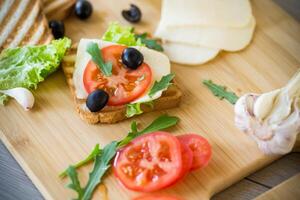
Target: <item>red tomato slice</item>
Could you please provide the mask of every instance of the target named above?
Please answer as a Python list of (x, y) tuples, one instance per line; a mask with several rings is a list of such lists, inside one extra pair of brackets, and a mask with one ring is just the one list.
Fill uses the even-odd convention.
[(167, 187), (177, 180), (181, 173), (182, 167), (181, 145), (176, 137), (166, 132), (156, 132), (144, 135), (135, 139), (120, 151), (118, 153), (114, 162), (114, 173), (123, 185), (129, 189), (144, 192), (152, 192)]
[(211, 146), (207, 140), (199, 135), (195, 134), (187, 134), (178, 136), (177, 137), (182, 144), (185, 144), (192, 150), (193, 154), (193, 162), (191, 168), (191, 170), (194, 170), (202, 168), (206, 166), (211, 158), (212, 153)]
[(182, 161), (183, 165), (181, 174), (179, 179), (182, 179), (190, 170), (192, 166), (193, 162), (193, 153), (192, 151), (187, 144), (183, 143), (180, 140), (178, 141), (182, 143), (181, 144), (182, 152)]
[(140, 196), (140, 197), (133, 199), (136, 200), (180, 200), (177, 198), (172, 196), (160, 195), (143, 195), (145, 196)]
[(142, 95), (147, 89), (150, 86), (152, 78), (152, 73), (150, 68), (145, 62), (135, 70), (131, 70), (127, 68), (122, 64), (121, 59), (121, 55), (123, 51), (126, 47), (119, 45), (114, 45), (103, 48), (101, 51), (104, 62), (112, 62), (113, 66), (112, 71), (112, 76), (107, 77), (103, 75), (96, 65), (92, 60), (89, 61), (85, 69), (83, 77), (84, 86), (87, 92), (90, 93), (97, 89), (103, 89), (109, 94), (109, 98), (108, 105), (112, 106), (123, 105), (132, 101), (136, 99)]

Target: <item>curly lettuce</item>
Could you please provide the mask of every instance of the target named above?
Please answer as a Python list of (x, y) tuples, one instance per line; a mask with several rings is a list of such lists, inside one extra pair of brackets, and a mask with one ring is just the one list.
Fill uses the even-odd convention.
[(102, 38), (102, 40), (116, 43), (121, 44), (128, 46), (144, 46), (146, 45), (142, 43), (140, 38), (136, 38), (136, 37), (133, 31), (135, 30), (131, 27), (122, 26), (117, 22), (111, 22), (107, 30), (104, 34)]
[[(5, 90), (18, 87), (23, 87), (29, 89), (36, 89), (39, 82), (43, 82), (46, 77), (52, 73), (57, 70), (63, 57), (67, 50), (71, 45), (71, 40), (67, 38), (57, 40), (53, 40), (50, 44), (46, 45), (34, 46), (29, 46), (13, 48), (8, 48), (1, 52), (0, 57), (0, 90)], [(9, 98), (5, 95), (0, 93), (0, 104), (4, 104)]]

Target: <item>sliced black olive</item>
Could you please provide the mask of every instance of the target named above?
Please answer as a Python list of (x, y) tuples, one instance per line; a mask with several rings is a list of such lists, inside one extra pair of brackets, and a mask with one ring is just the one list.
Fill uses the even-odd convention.
[(128, 21), (134, 23), (136, 23), (140, 21), (142, 16), (141, 10), (135, 5), (133, 4), (131, 4), (129, 10), (123, 10), (122, 12), (122, 16)]
[(90, 17), (92, 13), (93, 10), (92, 5), (89, 1), (85, 0), (78, 0), (75, 5), (75, 13), (78, 18), (82, 19), (86, 19)]
[(109, 99), (109, 97), (108, 93), (103, 90), (98, 89), (89, 94), (86, 103), (86, 105), (91, 112), (97, 112), (104, 108), (107, 103)]
[(134, 70), (136, 69), (143, 63), (144, 59), (144, 58), (141, 52), (134, 48), (129, 48), (131, 47), (127, 48), (123, 51), (121, 56), (122, 62), (127, 68)]
[(50, 21), (49, 22), (49, 27), (51, 28), (52, 32), (53, 35), (55, 39), (63, 38), (65, 33), (65, 29), (64, 24), (62, 21), (52, 20)]

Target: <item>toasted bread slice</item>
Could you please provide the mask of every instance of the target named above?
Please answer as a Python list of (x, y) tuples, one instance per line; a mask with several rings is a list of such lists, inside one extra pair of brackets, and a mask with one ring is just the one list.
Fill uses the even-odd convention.
[[(62, 67), (68, 84), (70, 89), (76, 105), (76, 109), (82, 119), (87, 122), (91, 124), (102, 123), (115, 123), (123, 120), (127, 118), (126, 115), (126, 106), (113, 106), (115, 107), (106, 106), (103, 110), (94, 113), (89, 111), (89, 110), (86, 106), (86, 100), (77, 99), (75, 94), (75, 90), (72, 77), (73, 77), (74, 68), (77, 49), (75, 45), (74, 47), (72, 47), (64, 58), (62, 63)], [(150, 112), (150, 111), (166, 109), (176, 107), (179, 105), (181, 99), (182, 93), (175, 83), (168, 88), (159, 99), (154, 100), (153, 108), (145, 105), (140, 106), (144, 112)]]
[(57, 20), (62, 20), (66, 18), (70, 13), (73, 7), (76, 2), (76, 0), (43, 0), (43, 5), (44, 11), (46, 15), (47, 19), (52, 20), (52, 19)]
[(5, 48), (12, 47), (21, 46), (29, 44), (31, 45), (42, 44), (46, 44), (50, 42), (53, 38), (52, 34), (48, 27), (48, 23), (44, 14), (41, 7), (40, 0), (24, 0), (20, 1), (10, 0), (2, 0), (0, 3), (0, 52)]

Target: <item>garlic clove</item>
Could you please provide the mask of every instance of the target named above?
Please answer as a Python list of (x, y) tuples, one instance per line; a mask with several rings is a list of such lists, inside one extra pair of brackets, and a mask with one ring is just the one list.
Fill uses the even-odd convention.
[(34, 104), (34, 97), (30, 90), (20, 87), (15, 88), (6, 90), (0, 90), (0, 94), (1, 93), (5, 94), (13, 98), (26, 110), (28, 110), (32, 108)]
[(247, 111), (247, 100), (250, 95), (251, 94), (246, 94), (248, 95), (243, 95), (243, 96), (239, 98), (235, 105), (234, 109), (235, 113), (235, 125), (241, 130), (246, 133), (250, 126), (250, 117), (248, 112)]
[(290, 98), (285, 91), (282, 91), (277, 97), (274, 104), (272, 109), (269, 115), (266, 120), (268, 120), (270, 124), (277, 124), (279, 123), (288, 117), (291, 112), (292, 104), (293, 99)]
[(239, 99), (236, 104), (235, 109), (235, 123), (238, 128), (248, 134), (251, 138), (255, 140), (260, 150), (267, 154), (285, 154), (291, 151), (293, 147), (297, 137), (297, 135), (300, 131), (300, 114), (299, 107), (300, 99), (298, 98), (293, 104), (292, 113), (284, 120), (278, 124), (269, 124), (268, 121), (260, 121), (253, 115), (251, 113), (256, 102), (255, 100), (259, 98), (253, 94), (246, 94)]
[(276, 98), (273, 108), (267, 120), (269, 120), (271, 124), (272, 123), (279, 123), (283, 120), (286, 119), (291, 112), (292, 104), (295, 98), (300, 97), (300, 70), (296, 72), (296, 73), (287, 84), (286, 86), (282, 88), (279, 94)]
[(278, 89), (267, 93), (265, 93), (259, 96), (256, 101), (254, 107), (254, 115), (261, 121), (265, 119), (265, 118), (269, 113), (272, 108), (276, 98), (278, 95), (280, 91), (280, 89)]
[(300, 95), (300, 71), (299, 69), (296, 73), (291, 79), (285, 87), (285, 89), (288, 93), (288, 94), (291, 98), (295, 97), (299, 97)]
[(300, 132), (300, 81), (300, 70), (297, 75), (282, 89), (260, 95), (256, 94), (246, 94), (239, 99), (235, 105), (235, 123), (238, 128), (249, 135), (253, 139), (255, 140), (259, 148), (266, 154), (285, 154), (291, 151), (297, 139), (297, 136)]

